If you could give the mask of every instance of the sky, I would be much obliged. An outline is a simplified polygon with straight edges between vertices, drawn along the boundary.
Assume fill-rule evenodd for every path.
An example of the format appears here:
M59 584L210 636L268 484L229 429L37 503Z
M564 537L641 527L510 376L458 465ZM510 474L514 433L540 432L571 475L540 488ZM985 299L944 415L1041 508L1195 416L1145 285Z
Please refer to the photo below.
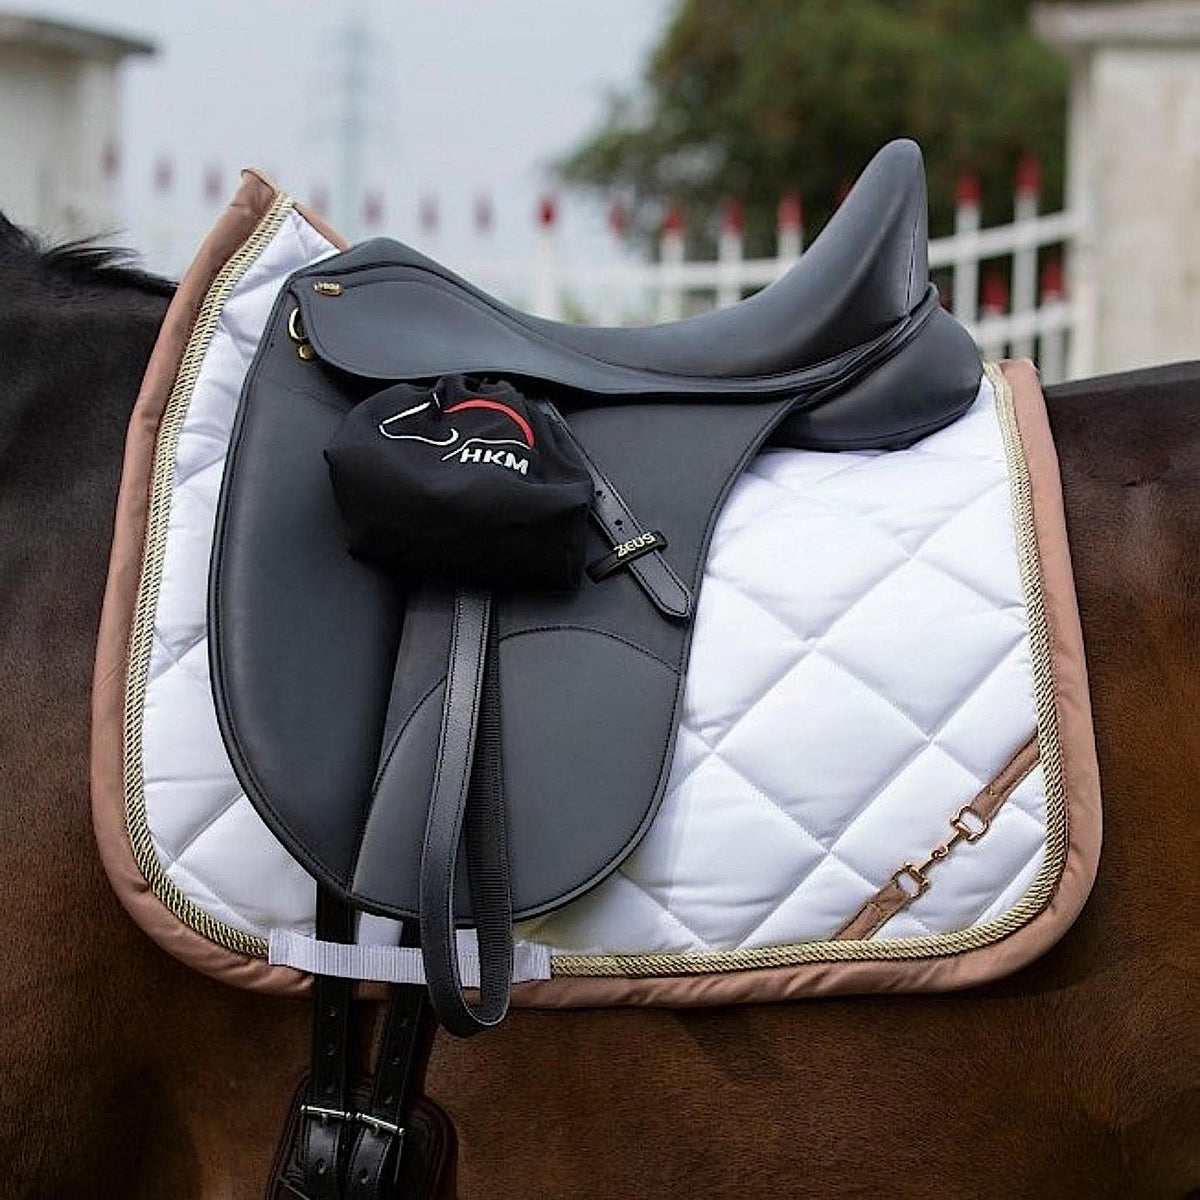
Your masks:
M535 236L534 215L555 159L601 122L609 92L633 88L673 6L670 0L171 0L19 0L10 7L33 15L68 19L155 42L156 56L128 60L122 70L119 188L121 211L133 241L160 270L181 268L219 206L203 198L206 173L217 173L222 202L234 189L238 167L257 164L292 193L308 199L343 175L338 121L347 24L356 20L367 31L362 109L368 117L362 185L383 193L384 213L378 229L453 262L531 257ZM605 237L604 204L569 195L558 206L563 255L602 261L616 252ZM480 191L494 200L495 225L488 239L474 233L472 214ZM174 183L165 198L151 186L156 162L166 156L174 162ZM422 232L418 215L422 195L437 197L438 233Z

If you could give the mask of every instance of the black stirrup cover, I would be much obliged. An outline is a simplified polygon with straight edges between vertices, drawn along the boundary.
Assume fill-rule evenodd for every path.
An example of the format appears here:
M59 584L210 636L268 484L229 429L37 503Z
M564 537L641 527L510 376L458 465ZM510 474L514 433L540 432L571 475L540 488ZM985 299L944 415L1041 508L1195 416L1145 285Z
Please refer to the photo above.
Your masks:
M429 388L399 383L372 396L349 410L325 451L349 546L355 553L409 573L474 587L567 589L579 586L584 564L586 523L593 490L589 473L559 424L507 382L489 382L452 374Z

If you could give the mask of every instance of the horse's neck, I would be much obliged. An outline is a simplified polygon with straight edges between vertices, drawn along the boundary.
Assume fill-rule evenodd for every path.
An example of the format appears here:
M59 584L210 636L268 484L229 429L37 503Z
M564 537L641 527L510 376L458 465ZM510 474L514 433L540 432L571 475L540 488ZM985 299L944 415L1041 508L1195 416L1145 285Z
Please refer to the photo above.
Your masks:
M88 588L90 601L98 605L97 581L101 582L128 418L166 307L164 298L132 289L107 288L64 295L61 287L21 288L14 298L5 298L4 273L0 268L0 375L5 380L0 412L0 509L8 536L0 542L0 572L8 585L20 584L23 572L4 569L28 562L69 564L70 588L77 594ZM5 595L6 605L16 603L16 597Z

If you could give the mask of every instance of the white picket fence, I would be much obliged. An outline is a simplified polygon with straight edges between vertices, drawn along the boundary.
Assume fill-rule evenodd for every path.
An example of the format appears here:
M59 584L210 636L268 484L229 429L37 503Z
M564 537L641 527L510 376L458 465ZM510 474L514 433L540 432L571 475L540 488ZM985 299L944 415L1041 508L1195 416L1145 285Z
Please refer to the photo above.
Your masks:
M1012 222L981 229L979 184L965 176L957 187L955 233L930 241L930 265L947 305L972 333L986 358L1034 357L1047 384L1066 377L1069 342L1079 317L1064 287L1064 261L1068 263L1079 221L1071 211L1039 215L1040 181L1036 164L1027 159L1017 171ZM630 297L642 297L638 307L648 320L669 321L708 308L725 306L777 279L801 257L804 241L799 201L793 194L780 200L775 256L745 258L740 205L726 204L715 261L686 260L682 215L673 210L663 223L657 262L621 261L606 265L568 265L560 255L557 205L544 201L540 207L538 251L532 261L511 263L479 262L461 265L466 277L524 303L541 315L561 320L570 308L578 310L581 297L596 298L587 314L599 324L629 319ZM614 219L616 237L623 223Z

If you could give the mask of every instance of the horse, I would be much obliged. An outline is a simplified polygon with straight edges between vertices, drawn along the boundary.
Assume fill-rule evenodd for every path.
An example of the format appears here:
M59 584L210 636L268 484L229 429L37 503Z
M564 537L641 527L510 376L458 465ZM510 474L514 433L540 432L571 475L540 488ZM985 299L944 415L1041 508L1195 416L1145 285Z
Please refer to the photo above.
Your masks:
M869 1195L1007 1197L1054 1195L1181 1197L1200 1190L1200 931L1194 923L1200 815L1200 362L1060 385L1046 395L1060 460L1090 676L1105 806L1105 846L1098 882L1082 915L1056 948L1011 977L958 994L833 998L729 1009L514 1012L502 1028L469 1043L438 1037L425 1089L452 1119L459 1144L443 1195L502 1197ZM0 820L0 918L4 947L0 986L0 1192L10 1197L238 1200L264 1195L292 1103L309 1065L308 1002L241 992L190 971L150 943L114 900L93 845L88 802L88 692L125 427L173 285L86 244L48 250L5 220L0 225Z

